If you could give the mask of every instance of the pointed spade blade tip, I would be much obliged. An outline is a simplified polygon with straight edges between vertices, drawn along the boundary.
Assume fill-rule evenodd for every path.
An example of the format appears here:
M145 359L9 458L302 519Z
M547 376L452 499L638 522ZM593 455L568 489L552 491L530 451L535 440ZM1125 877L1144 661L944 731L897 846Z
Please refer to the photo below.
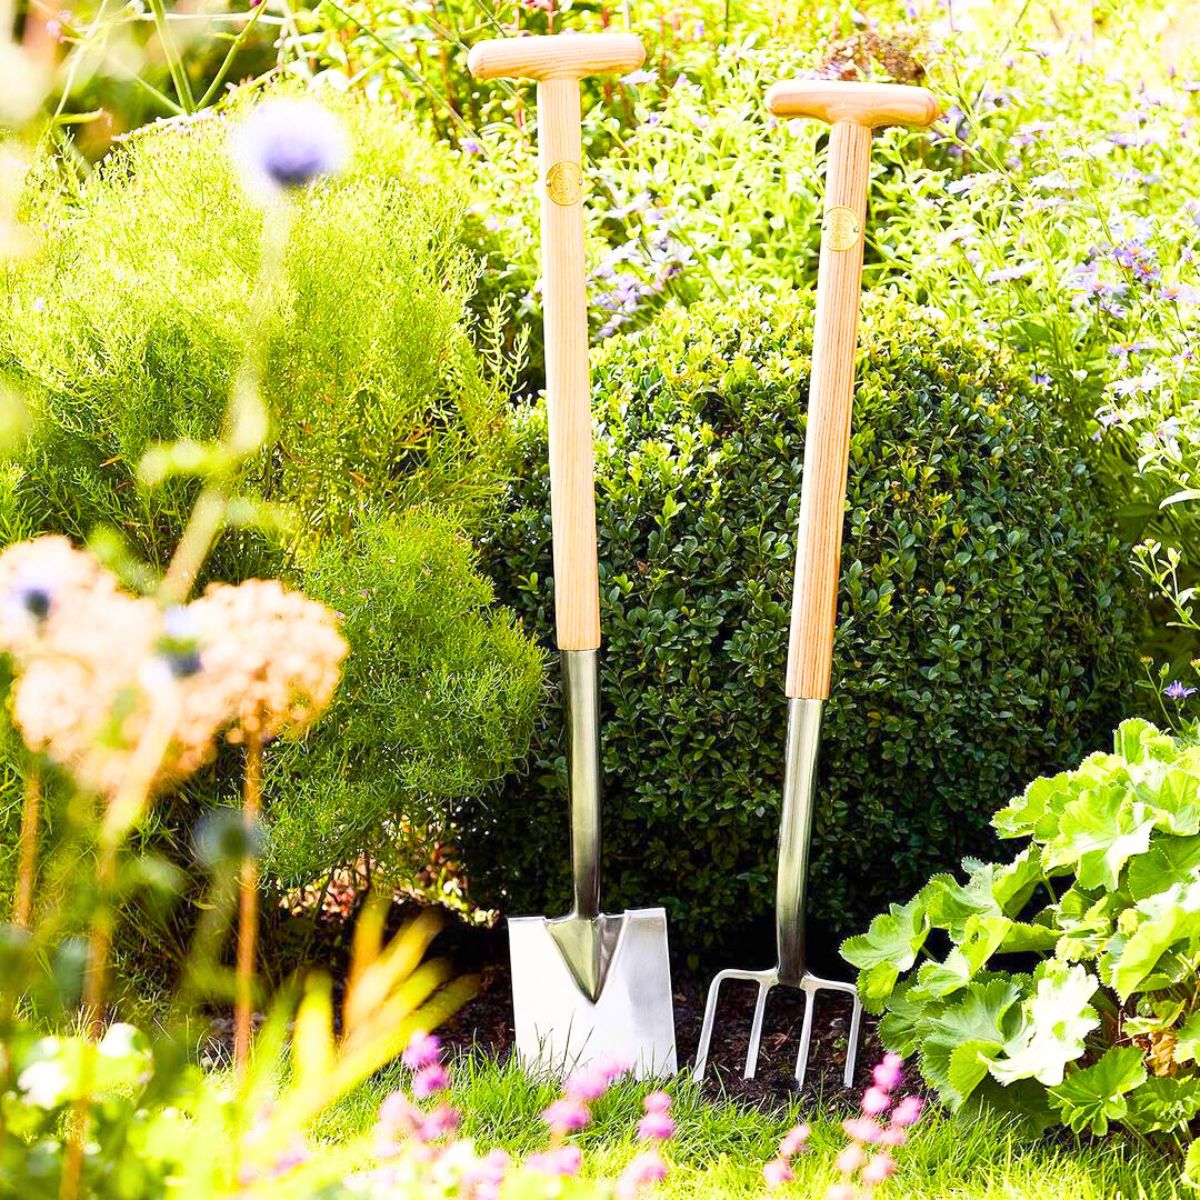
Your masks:
M576 983L582 992L595 1005L604 989L609 969L624 922L624 916L610 916L603 914L593 919L574 915L547 921L547 927Z

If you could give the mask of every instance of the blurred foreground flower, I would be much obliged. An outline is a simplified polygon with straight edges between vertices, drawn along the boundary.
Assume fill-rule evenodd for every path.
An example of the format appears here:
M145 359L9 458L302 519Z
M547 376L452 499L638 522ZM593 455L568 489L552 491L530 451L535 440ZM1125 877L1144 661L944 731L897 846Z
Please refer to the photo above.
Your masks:
M321 177L339 173L348 157L348 142L340 121L324 107L310 100L279 99L267 101L255 108L242 124L235 139L233 150L235 159L243 169L250 189L270 194L306 186Z

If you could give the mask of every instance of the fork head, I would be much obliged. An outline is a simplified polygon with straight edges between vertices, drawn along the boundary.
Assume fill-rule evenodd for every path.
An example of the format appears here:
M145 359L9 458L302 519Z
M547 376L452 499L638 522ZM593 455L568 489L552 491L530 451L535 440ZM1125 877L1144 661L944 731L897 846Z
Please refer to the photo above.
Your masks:
M852 997L852 1012L843 1080L846 1087L852 1086L856 1063L862 1012L861 1002L854 984L820 978L806 971L797 982L782 979L779 967L762 971L729 969L718 972L710 986L693 1073L694 1080L699 1083L704 1077L715 1022L716 1008L722 983L728 980L756 982L758 989L743 1076L748 1080L755 1077L760 1048L768 994L776 986L789 987L802 991L804 995L804 1012L795 1075L798 1089L804 1085L810 1048L816 992L823 990L837 992Z

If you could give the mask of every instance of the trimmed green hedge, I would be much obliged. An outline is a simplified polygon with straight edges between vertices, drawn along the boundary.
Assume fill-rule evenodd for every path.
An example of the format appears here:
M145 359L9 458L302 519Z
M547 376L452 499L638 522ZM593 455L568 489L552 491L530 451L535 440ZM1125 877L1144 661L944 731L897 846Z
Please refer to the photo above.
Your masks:
M1016 375L1004 356L939 325L935 314L880 295L866 306L853 436L833 691L827 710L811 896L811 915L848 929L901 890L986 844L987 815L1027 778L1081 755L1110 724L1132 676L1136 599L1104 498L1042 392ZM770 912L785 728L783 682L811 347L812 297L669 308L651 328L607 344L595 367L603 650L606 907L665 901L679 948L694 952L745 930L747 915ZM564 777L557 707L550 707L536 741L533 770L510 780L501 802L465 831L476 896L518 912L557 911L567 897ZM552 592L544 408L528 412L521 432L525 465L511 493L511 513L484 550L500 596L550 641Z

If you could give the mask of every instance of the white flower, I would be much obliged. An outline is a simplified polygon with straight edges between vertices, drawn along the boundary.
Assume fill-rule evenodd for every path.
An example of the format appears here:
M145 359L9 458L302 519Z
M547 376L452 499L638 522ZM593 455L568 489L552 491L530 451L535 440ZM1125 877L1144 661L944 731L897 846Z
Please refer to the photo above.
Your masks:
M65 1094L69 1083L67 1076L57 1061L45 1060L33 1064L20 1073L18 1080L18 1088L24 1095L25 1101L32 1106L45 1109L55 1108L66 1098Z

